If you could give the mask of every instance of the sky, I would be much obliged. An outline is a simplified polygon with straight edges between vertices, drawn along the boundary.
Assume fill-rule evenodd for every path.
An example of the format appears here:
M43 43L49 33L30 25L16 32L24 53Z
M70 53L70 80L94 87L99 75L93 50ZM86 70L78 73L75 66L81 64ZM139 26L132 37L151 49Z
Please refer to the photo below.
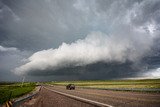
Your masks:
M160 0L33 0L0 0L0 81L21 81L24 76L26 81L43 81L66 80L96 80L119 79L156 78L160 78Z

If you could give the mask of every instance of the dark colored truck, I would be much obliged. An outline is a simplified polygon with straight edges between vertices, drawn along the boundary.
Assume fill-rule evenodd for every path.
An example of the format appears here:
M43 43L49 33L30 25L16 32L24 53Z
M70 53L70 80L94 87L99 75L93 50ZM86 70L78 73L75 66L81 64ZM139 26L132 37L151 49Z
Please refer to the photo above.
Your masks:
M66 87L66 89L71 90L75 90L75 85L73 84L68 84Z

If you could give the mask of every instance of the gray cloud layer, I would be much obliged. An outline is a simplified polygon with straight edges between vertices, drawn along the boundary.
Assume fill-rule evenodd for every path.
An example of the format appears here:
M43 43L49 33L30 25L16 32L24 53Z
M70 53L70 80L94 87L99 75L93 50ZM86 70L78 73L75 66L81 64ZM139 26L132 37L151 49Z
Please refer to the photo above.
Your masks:
M140 63L143 58L146 57L152 53L154 56L153 48L159 47L159 43L160 25L160 0L114 0L72 0L68 1L64 0L40 0L36 1L28 0L29 1L23 0L0 0L0 32L2 36L0 36L0 45L8 47L16 47L24 52L30 51L30 57L23 57L22 59L26 58L26 63L20 64L22 65L13 70L17 74L31 74L35 72L50 73L55 72L60 69L73 67L84 66L101 62L108 63L115 62L126 63L131 61L135 65L136 63ZM35 53L32 56L31 53ZM58 71L62 73L62 70ZM104 73L107 71L103 71Z

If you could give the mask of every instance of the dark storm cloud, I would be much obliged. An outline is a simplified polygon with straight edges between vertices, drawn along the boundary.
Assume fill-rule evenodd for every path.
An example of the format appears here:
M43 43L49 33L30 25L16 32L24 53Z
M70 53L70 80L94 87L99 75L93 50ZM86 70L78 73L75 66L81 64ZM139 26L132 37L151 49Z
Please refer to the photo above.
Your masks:
M25 62L24 58L29 56L30 54L31 56L31 52L27 51L21 51L14 47L4 47L0 45L0 81L18 81L23 77L15 75L13 72L10 71L15 68L17 66L23 64L21 63L25 63Z
M3 22L5 22L3 25L7 31L6 38L6 40L1 41L1 45L13 46L17 47L21 49L30 49L35 50L42 49L50 47L56 47L65 41L66 42L70 42L82 36L86 30L86 24L84 18L83 18L81 13L77 13L73 7L73 1L62 1L56 0L52 1L42 0L36 1L28 0L30 1L22 0L3 0L1 4L2 4L2 10L4 14L1 13ZM11 20L6 20L5 17L9 18L7 19L13 19Z
M142 1L144 2L140 4L138 9L136 9L135 10L134 17L131 19L133 23L137 25L142 26L146 24L155 23L157 25L159 25L160 23L160 1L158 0L151 0L149 1ZM136 8L136 5L139 5L137 4L136 3L135 7Z
M89 1L81 0L83 1L69 0L71 1L56 0L52 1L48 0L42 0L36 1L28 0L30 1L22 0L1 0L0 6L1 6L0 16L1 30L2 36L0 37L1 45L9 46L13 46L22 49L28 49L37 50L51 48L55 48L59 46L63 42L69 43L74 41L79 38L83 38L91 31L97 30L102 31L108 33L113 32L112 29L122 25L116 23L122 23L122 21L130 21L129 24L133 24L137 27L146 27L147 30L150 23L152 27L159 28L159 22L160 17L159 12L159 0L148 0L144 1L140 0L133 0L127 1L121 0L117 1L103 0Z
M54 75L56 77L61 76L66 77L66 78L62 80L68 79L74 80L83 79L87 80L98 79L110 79L117 78L117 79L129 77L134 77L141 68L140 66L135 68L134 69L133 64L132 62L120 63L115 62L109 63L99 62L94 64L83 66L72 67L62 68L58 70L53 71L52 69L49 69L44 72L45 71L40 71L40 70L36 72L37 71L31 72L30 72L26 75L36 76L34 77L41 76L49 76ZM55 80L57 80L56 78ZM72 79L71 78L72 76Z
M19 64L14 64L15 69L11 70L17 74L40 75L62 75L66 80L68 75L74 75L75 78L79 79L84 77L86 79L90 74L90 78L94 79L111 77L115 78L128 77L138 74L136 71L145 71L148 66L153 64L148 64L147 60L148 56L152 59L156 53L159 53L159 49L160 25L160 0L84 0L39 0L35 1L31 0L0 0L0 45L7 48L16 47L19 51L17 55ZM117 65L120 70L114 69ZM22 59L25 59L25 62L21 62ZM158 64L157 68L152 69L158 69L160 64ZM111 63L115 63L113 67ZM104 64L99 64L100 61ZM155 71L159 73L159 70ZM23 55L25 53L28 55ZM7 57L7 55L3 58Z

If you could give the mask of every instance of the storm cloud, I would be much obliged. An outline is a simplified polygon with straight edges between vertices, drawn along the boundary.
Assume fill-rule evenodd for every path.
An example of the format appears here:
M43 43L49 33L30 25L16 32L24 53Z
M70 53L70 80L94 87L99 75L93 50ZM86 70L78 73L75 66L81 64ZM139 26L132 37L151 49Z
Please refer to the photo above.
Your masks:
M15 69L15 73L19 74L23 73L25 74L26 72L33 71L32 72L40 70L45 72L45 70L49 69L56 70L64 67L77 66L82 66L99 62L112 62L114 61L123 63L127 61L136 61L145 56L146 52L150 51L151 43L152 43L151 38L147 37L148 35L144 33L135 32L136 35L140 35L138 41L134 36L134 35L127 33L127 36L129 34L128 38L125 38L121 40L120 35L116 36L110 35L106 35L100 32L94 32L90 34L83 40L81 39L73 43L69 44L63 43L59 48L55 49L51 49L40 51L35 53L30 57L28 59L29 62ZM123 36L121 37L126 36L126 35L121 35Z
M160 62L150 61L154 63L149 63L150 59L154 59L157 54L159 57L160 43L160 1L158 0L107 0L72 0L68 1L62 0L40 0L36 1L28 0L0 0L0 7L0 46L1 54L3 49L10 50L19 50L18 54L20 59L18 61L19 63L14 65L15 68L11 69L12 72L19 75L57 75L57 74L62 76L66 79L65 75L68 76L73 74L77 79L81 78L85 75L92 75L94 80L96 74L97 75L96 79L101 79L102 75L97 74L106 74L106 79L115 73L116 78L127 77L131 77L135 72L135 76L141 75L141 72L147 73L152 72L159 68ZM91 65L94 65L97 72L90 68L95 68ZM117 71L113 68L117 66ZM100 67L104 67L104 69L99 69Z

